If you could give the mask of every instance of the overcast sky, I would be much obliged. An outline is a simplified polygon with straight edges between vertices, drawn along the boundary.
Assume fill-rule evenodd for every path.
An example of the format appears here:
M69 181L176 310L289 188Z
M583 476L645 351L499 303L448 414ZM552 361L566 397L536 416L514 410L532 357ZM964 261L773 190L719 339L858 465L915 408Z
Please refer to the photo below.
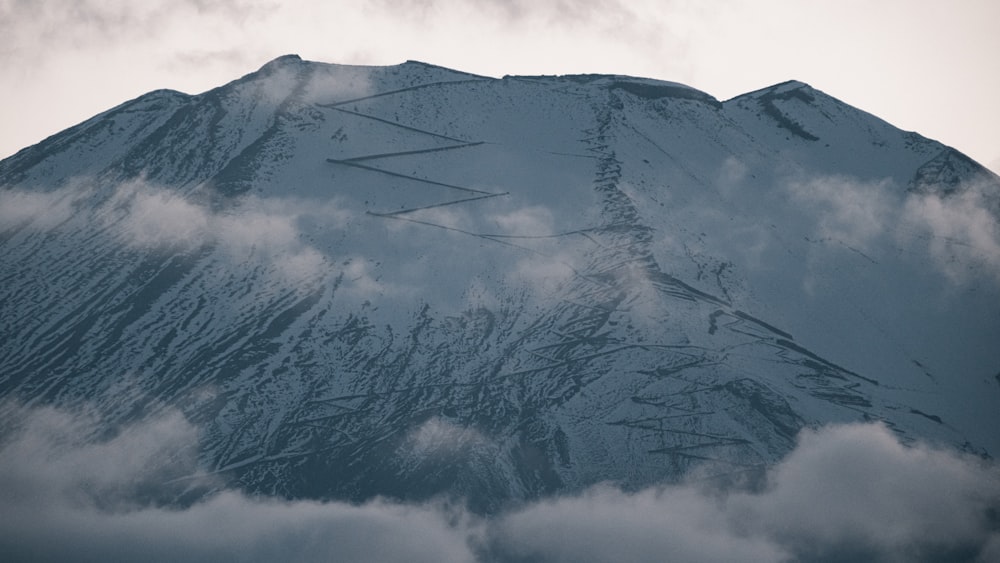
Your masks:
M789 79L798 79L899 126L952 145L995 171L1000 169L1000 36L994 27L1000 20L1000 3L993 0L881 0L877 2L850 0L803 2L796 0L327 0L13 0L0 0L0 157L4 157L95 114L148 91L164 87L195 94L252 71L278 55L296 53L309 60L354 64L390 65L413 59L490 76L513 74L620 73L682 82L723 99Z

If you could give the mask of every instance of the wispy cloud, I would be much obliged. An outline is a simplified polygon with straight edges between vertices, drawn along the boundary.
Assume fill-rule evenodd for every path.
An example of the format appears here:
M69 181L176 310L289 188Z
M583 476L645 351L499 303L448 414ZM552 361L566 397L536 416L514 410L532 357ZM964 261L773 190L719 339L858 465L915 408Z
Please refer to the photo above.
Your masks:
M471 447L488 445L489 441L486 437L474 428L468 428L439 417L432 417L411 431L408 436L404 446L407 453L412 456L419 459L446 456L465 450Z
M839 239L852 246L866 247L872 239L884 233L892 218L890 212L889 181L867 182L844 176L826 176L811 178L807 180L790 182L787 186L793 198L816 216L817 234L823 238Z
M294 280L306 280L322 274L327 261L324 253L304 242L298 222L306 216L321 217L333 228L342 228L349 215L334 202L319 203L287 199L245 198L231 209L217 211L165 188L158 188L137 180L118 187L113 198L103 208L117 210L118 214L100 213L108 225L116 228L124 244L152 250L188 250L205 245L215 245L221 254L236 264L256 261L265 263Z
M503 234L514 236L545 236L553 234L554 217L552 211L547 207L539 205L523 207L491 215L485 219L488 226L490 222L500 228Z
M902 212L899 235L904 238L927 235L927 249L937 265L949 278L958 283L966 281L974 269L983 268L1000 282L1000 218L993 209L1000 210L1000 205L992 204L984 190L996 187L976 184L948 197L931 194L913 194L907 199ZM995 194L994 199L1000 196Z
M541 254L530 254L518 260L512 273L508 278L518 286L533 288L536 297L547 298L557 294L560 288L576 274L573 264L577 256L567 253L560 253L555 255Z
M968 182L945 194L908 191L888 180L866 181L847 176L815 176L790 180L783 184L793 203L791 208L807 230L807 236L814 240L878 256L898 254L900 246L909 254L922 256L952 283L960 285L980 277L1000 283L1000 208L991 192L996 190L996 184L974 181ZM812 260L824 260L824 257L811 256Z
M7 190L0 192L0 230L5 230L19 228L27 228L45 230L51 229L72 217L73 212L72 205L75 199L69 192L39 192L16 190Z
M320 222L328 230L343 230L353 214L335 200L319 202L286 198L261 198L250 196L225 209L214 209L208 204L170 189L135 180L112 187L109 196L101 197L85 180L79 180L66 187L50 192L11 190L0 192L0 230L20 229L35 232L62 230L66 233L102 230L122 246L148 252L188 252L201 248L213 248L216 257L235 267L264 266L273 274L289 282L303 282L325 275L343 273L348 280L368 280L367 272L359 271L360 265L339 269L332 264L332 258L306 240L300 225L302 221Z

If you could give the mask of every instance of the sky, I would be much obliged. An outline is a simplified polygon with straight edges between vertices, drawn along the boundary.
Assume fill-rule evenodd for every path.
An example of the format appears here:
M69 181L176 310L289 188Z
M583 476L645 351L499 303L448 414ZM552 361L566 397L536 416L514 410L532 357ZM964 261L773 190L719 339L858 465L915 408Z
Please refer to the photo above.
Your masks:
M992 0L883 0L877 3L854 0L803 2L795 0L373 0L366 1L255 0L0 0L0 157L4 157L127 100L163 87L196 94L251 72L279 55L295 53L308 60L346 64L390 65L413 59L483 75L602 73L626 74L680 82L725 99L790 79L799 80L907 130L915 131L954 147L997 172L1000 168L1000 73L998 69L1000 4Z

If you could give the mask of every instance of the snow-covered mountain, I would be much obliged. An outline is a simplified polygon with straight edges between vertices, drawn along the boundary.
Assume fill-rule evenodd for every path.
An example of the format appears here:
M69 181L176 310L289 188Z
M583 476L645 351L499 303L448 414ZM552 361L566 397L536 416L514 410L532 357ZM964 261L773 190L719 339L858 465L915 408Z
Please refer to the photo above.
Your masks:
M362 499L377 495L416 499L449 492L481 509L608 480L632 488L679 477L694 466L719 475L758 469L789 452L798 429L833 422L882 420L904 439L923 438L994 457L1000 448L1000 179L952 148L895 127L799 82L786 82L723 102L682 84L622 76L596 75L486 78L413 61L389 68L330 65L284 56L245 77L197 96L155 90L0 161L0 394L12 404L86 406L104 413L108 430L161 408L179 409L201 427L200 458L206 468L251 491L284 496Z

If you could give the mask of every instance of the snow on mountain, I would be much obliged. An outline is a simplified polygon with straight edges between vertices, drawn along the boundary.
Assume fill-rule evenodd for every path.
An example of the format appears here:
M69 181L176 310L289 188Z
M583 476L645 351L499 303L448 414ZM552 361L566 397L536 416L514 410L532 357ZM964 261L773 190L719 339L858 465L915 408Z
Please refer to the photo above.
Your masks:
M202 465L254 492L361 500L378 494L413 499L444 493L464 496L480 509L609 480L630 488L674 478L706 463L714 475L756 470L789 452L798 429L833 422L882 420L904 439L923 438L993 457L1000 451L1000 179L953 149L895 127L799 82L786 82L723 102L681 84L622 76L481 77L413 61L390 67L331 66L286 55L249 75L198 96L159 90L120 105L0 162L0 394L23 404L98 405L110 427L165 408L177 408L199 426Z

